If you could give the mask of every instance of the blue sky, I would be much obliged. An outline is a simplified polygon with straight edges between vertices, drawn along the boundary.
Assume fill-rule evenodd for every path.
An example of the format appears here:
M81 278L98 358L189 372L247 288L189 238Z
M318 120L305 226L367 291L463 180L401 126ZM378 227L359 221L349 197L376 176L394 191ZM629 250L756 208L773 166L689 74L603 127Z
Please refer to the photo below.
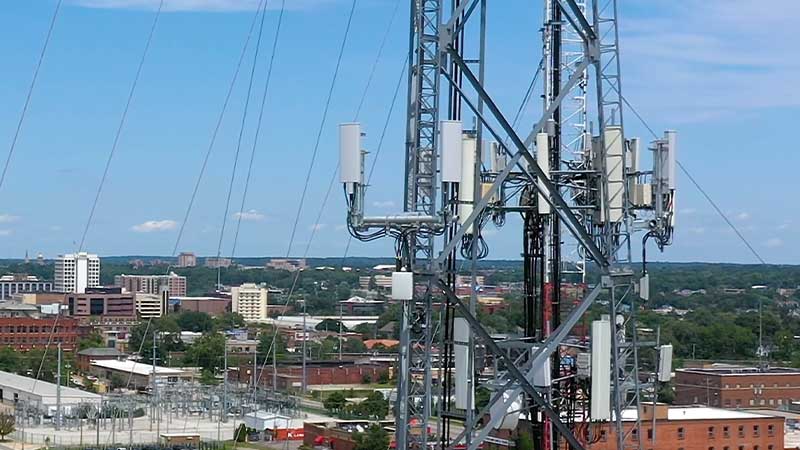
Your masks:
M800 4L792 0L777 0L769 9L749 0L622 0L623 92L658 132L670 127L680 130L680 158L769 263L793 263L800 246L800 215L792 197L800 184L794 170L800 163L793 132L800 107L792 20L800 13ZM48 256L74 249L81 234L158 0L64 0L8 177L0 193L0 257L14 257L41 252ZM102 254L171 254L191 191L256 5L256 0L167 0L85 248ZM284 255L350 4L350 0L289 0L286 14L236 255ZM392 23L395 0L359 0L293 253L300 255L314 227L317 233L309 255L340 256L347 240L341 191L337 184L318 225L315 219L337 159L336 124L352 120L383 34L392 21L391 33L359 120L368 134L364 144L374 151L406 50L408 5L404 0ZM508 116L512 116L539 60L540 8L536 2L507 0L490 5L487 73L488 87ZM0 18L0 145L0 153L5 159L55 0L5 0ZM215 254L247 81L244 75L239 81L179 249ZM676 242L659 260L755 262L752 256L684 177L680 177ZM404 97L401 93L369 194L370 209L376 213L395 211L401 200ZM222 253L229 255L256 114L251 109ZM519 257L518 219L511 219L507 229L487 233L493 259ZM270 1L253 97L260 97L279 0ZM389 256L389 243L353 244L351 254ZM631 113L626 114L627 135L650 138ZM539 108L533 105L524 117L529 126Z

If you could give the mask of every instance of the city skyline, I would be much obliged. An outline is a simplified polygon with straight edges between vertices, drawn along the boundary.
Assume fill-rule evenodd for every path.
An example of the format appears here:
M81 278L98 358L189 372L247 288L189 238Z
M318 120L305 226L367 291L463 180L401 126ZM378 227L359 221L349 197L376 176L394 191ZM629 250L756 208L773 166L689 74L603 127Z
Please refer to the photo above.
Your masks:
M782 56L790 52L787 22L800 5L784 0L777 9L758 8L742 0L732 2L692 0L687 6L663 1L622 5L622 58L626 96L654 129L679 129L679 158L768 263L792 263L799 246L800 217L795 209L783 207L780 195L764 195L796 189L796 152L769 152L761 149L786 147L782 134L800 104L791 82L797 63ZM256 2L167 1L125 130L85 246L102 255L146 254L170 255L180 228L186 225L180 248L193 248L196 253L215 257L227 185L244 98L247 76L240 77L193 211L185 225L182 218ZM43 253L50 256L76 250L140 50L158 1L65 1L5 184L0 191L5 201L0 214L0 253L5 256ZM238 208L244 182L242 156L220 256L230 257L235 221L243 221L236 254L285 256L297 202L313 145L310 135L316 130L349 2L308 0L287 11L266 110L265 125L245 208ZM368 149L374 151L405 54L404 7L393 20L394 2L359 2L353 21L353 36L345 50L343 64L291 255L301 257L312 231L317 234L307 256L342 256L347 242L344 201L334 188L319 223L314 222L336 163L336 124L351 121L385 28L393 24L361 114ZM513 114L538 62L540 11L513 0L505 8L494 8L488 22L493 34L487 84L507 115ZM0 88L0 142L9 143L55 1L9 2L0 24L9 37L0 44L9 64ZM654 260L756 263L753 256L684 175L680 174L675 245ZM395 168L401 160L404 101L402 92L389 126L368 210L385 213L400 209L402 182ZM485 232L492 259L517 259L520 237L518 219L512 218L502 233L489 226ZM350 254L360 256L392 256L391 243L351 243ZM276 3L268 11L262 47L269 48L277 19ZM625 110L629 135L651 138L630 110ZM255 120L248 121L242 153L248 153ZM256 86L262 82L267 57L262 55L257 69ZM539 105L530 105L521 122L534 121ZM696 11L718 19L712 23L698 23ZM166 168L157 179L147 176L159 167ZM306 34L311 26L324 40ZM531 58L498 58L513 53ZM769 164L770 171L751 170Z

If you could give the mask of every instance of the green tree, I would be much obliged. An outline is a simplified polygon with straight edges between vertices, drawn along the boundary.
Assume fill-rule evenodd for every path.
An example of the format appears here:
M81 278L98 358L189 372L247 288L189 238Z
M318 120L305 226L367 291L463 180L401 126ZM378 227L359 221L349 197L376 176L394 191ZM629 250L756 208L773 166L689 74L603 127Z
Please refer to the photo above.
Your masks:
M347 353L362 353L367 351L366 347L362 340L355 338L349 338L344 340L343 347L343 351Z
M15 418L12 414L6 413L0 413L0 440L5 441L6 436L14 432L15 430Z
M218 330L227 330L239 328L244 328L246 324L242 315L238 313L232 312L227 312L222 315L214 318L213 321L214 327Z
M217 374L224 364L222 359L225 351L225 339L223 335L216 332L205 334L199 338L191 345L187 349L184 356L184 363L188 365L194 365L212 373Z
M372 424L364 433L353 433L354 444L354 450L387 450L389 446L390 440L388 433L383 428L376 424Z
M346 399L343 393L339 391L333 391L323 402L323 406L330 412L335 414L340 412L346 403Z
M336 294L339 299L344 300L350 298L351 294L351 289L350 285L346 282L342 281L343 282L339 283L336 289Z
M110 386L112 390L120 389L127 386L126 380L120 375L118 374L113 374L111 377L110 382Z
M153 333L157 333L157 347L156 356L160 364L164 364L169 353L183 351L185 346L180 339L180 333L181 329L173 316L166 316L159 318L145 321L134 327L131 330L128 347L139 354L144 364L152 364L152 353Z
M259 354L264 355L271 361L272 355L272 347L273 337L275 340L275 355L277 360L285 359L287 354L285 337L279 333L275 335L273 330L264 330L259 336L259 342L257 347L257 351Z
M187 311L179 314L176 319L177 323L182 331L201 332L208 332L214 329L214 321L209 314L201 312Z
M84 338L78 340L78 350L82 350L90 348L97 348L106 346L105 340L99 332L95 330L90 334Z
M0 370L11 372L18 372L20 369L21 359L19 354L15 350L10 347L4 347L0 349Z
M348 331L348 329L342 325L342 324L339 320L331 319L324 319L319 323L315 326L315 330L320 331L334 332L338 333L340 329L344 332Z
M382 420L388 415L389 409L389 402L384 398L383 394L375 390L374 392L370 393L366 399L357 405L358 414L367 418Z

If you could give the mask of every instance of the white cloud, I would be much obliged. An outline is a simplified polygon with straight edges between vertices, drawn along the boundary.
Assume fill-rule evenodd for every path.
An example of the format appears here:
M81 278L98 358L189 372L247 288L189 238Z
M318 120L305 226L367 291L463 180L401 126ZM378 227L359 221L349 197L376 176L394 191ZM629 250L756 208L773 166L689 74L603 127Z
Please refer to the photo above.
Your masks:
M775 248L782 247L784 243L780 238L770 238L772 239L768 239L765 243L765 247L766 246L770 248Z
M62 226L58 225L53 225L49 227L50 230L56 232L60 231L64 228Z
M736 215L736 218L741 221L749 220L751 217L751 215L747 212L741 212Z
M791 223L790 222L786 222L782 224L781 224L776 227L776 230L780 231L784 231L790 228L791 227Z
M13 232L12 230L8 229L0 229L0 236L10 236Z
M346 229L347 229L347 225L341 224L337 225L334 227L335 231L342 231Z
M691 215L696 213L697 211L696 209L692 208L686 208L678 211L679 214L682 215Z
M319 223L309 226L309 230L312 231L319 231L327 227L327 224L322 223Z
M173 220L152 220L136 225L132 226L131 229L136 232L145 233L159 231L167 231L175 229L177 226L177 222Z
M718 119L768 108L800 106L800 91L793 88L800 65L799 61L786 55L796 54L794 20L800 12L800 2L793 0L774 0L768 8L753 0L651 0L643 6L630 5L622 10L622 57L625 73L625 88L635 106L640 105L647 117L658 116L652 120L698 122Z
M375 201L373 202L373 206L379 208L391 208L395 206L395 202L390 200L385 200L387 201Z
M0 223L10 223L18 221L21 217L13 215L7 214L0 214Z
M238 212L234 214L234 219L240 219L244 221L260 221L264 219L265 215L255 210L256 209L252 209L244 212Z
M251 11L259 7L261 0L164 0L163 10L170 12L200 11L207 12L228 12ZM70 0L73 4L88 8L111 9L152 10L158 10L160 0ZM336 0L289 0L286 8L297 9L305 9L335 1ZM280 6L279 2L273 2L267 1L267 9L275 9Z

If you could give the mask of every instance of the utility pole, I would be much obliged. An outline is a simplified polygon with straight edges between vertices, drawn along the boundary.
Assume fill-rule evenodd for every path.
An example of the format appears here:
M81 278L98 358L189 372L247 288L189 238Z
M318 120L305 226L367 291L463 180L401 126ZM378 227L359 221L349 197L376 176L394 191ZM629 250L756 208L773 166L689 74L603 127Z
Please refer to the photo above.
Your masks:
M257 410L257 381L258 383L257 370L258 365L257 362L257 347L254 346L253 353L253 371L252 375L253 403L254 410Z
M340 303L340 309L339 332L339 361L341 362L343 358L343 351L342 347L343 343L343 326L342 322L343 320L343 306L341 302Z
M272 345L272 385L273 395L277 389L277 368L276 357L277 337L278 339L277 332L277 326L275 329L275 333Z
M62 419L61 389L61 376L62 354L62 347L60 341L57 346L57 381L56 400L57 406L55 430L60 430Z
M220 422L227 421L227 413L228 391L228 357L227 342L227 338L225 339L224 354L224 365L223 396L221 407L220 418Z
M152 361L152 404L150 424L150 432L153 428L153 422L156 421L157 423L156 412L158 404L158 392L156 376L157 347L157 334L155 330L153 332Z
M306 305L308 300L304 297L303 302L303 318L302 325L303 331L302 354L302 394L305 395L307 388L307 382L306 378L307 374L306 370L307 344L307 340L308 336L306 319L307 319L306 313L307 311Z

